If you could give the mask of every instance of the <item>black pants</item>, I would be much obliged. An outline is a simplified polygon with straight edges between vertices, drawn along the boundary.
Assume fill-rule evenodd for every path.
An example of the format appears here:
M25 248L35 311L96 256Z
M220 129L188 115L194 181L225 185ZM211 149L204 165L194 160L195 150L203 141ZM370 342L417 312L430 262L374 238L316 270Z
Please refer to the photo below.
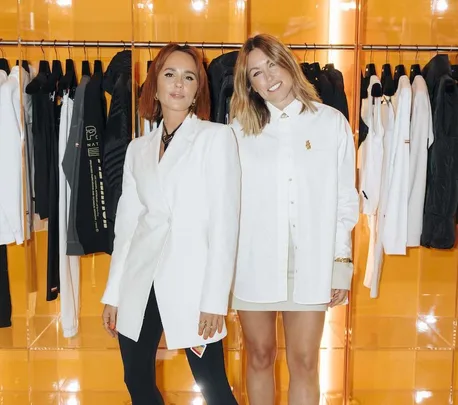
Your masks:
M0 328L9 327L12 325L11 322L12 309L10 291L8 271L7 254L7 248L5 245L1 245L0 248Z
M156 383L155 359L163 328L153 287L150 294L138 343L120 334L119 341L124 368L124 380L131 396L132 405L164 405L164 401ZM207 405L237 405L226 376L222 342L208 344L202 358L198 357L187 348L186 353L194 378L202 393Z

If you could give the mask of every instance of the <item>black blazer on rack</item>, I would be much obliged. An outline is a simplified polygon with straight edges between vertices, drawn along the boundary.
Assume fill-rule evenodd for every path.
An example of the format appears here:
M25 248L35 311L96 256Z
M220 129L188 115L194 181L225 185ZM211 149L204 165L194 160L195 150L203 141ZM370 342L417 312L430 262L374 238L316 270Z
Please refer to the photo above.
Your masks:
M427 184L421 246L442 249L449 249L454 246L455 238L455 217L458 206L458 87L451 75L450 63L447 55L437 55L425 66L422 73L427 83L432 107L434 142L431 146L428 153Z
M123 167L127 148L132 138L132 121L131 117L132 107L132 94L131 89L132 85L131 70L131 51L121 51L112 59L104 76L103 85L104 90L112 95L110 107L104 139L103 152L103 168L107 217L109 233L109 253L111 253L114 239L114 225L118 201L122 192Z

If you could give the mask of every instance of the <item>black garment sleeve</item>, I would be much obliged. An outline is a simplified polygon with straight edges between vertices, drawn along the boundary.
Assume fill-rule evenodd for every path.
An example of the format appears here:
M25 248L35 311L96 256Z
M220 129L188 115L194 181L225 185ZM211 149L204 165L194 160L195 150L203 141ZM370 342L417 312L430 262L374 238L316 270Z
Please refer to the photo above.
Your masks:
M11 320L12 310L9 279L8 271L7 250L6 245L1 245L0 248L0 328L10 327L12 324Z

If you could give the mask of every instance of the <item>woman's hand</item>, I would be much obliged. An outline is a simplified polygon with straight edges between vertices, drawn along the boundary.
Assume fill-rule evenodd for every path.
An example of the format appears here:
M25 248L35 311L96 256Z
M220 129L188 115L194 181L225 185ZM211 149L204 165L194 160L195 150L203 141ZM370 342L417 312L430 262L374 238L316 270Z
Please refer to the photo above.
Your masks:
M331 294L332 292L332 298L329 307L332 308L343 303L347 297L348 293L348 290L340 289L332 289Z
M204 339L211 338L215 335L216 331L218 331L218 333L222 333L224 321L224 317L221 315L212 314L203 312L201 312L198 328L198 334L204 338Z
M118 308L110 305L105 305L102 315L103 325L104 328L111 337L116 337L117 335L116 325Z

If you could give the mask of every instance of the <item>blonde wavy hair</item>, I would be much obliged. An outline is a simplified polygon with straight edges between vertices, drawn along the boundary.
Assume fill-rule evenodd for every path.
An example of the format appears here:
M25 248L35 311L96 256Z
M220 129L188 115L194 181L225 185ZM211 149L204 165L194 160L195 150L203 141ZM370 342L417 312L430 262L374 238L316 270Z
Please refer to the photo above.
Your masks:
M248 59L249 53L255 49L259 49L272 61L289 72L293 80L293 93L296 99L302 103L301 113L305 111L310 111L315 112L316 108L313 102L321 102L314 87L305 77L293 54L283 43L273 36L266 34L259 34L247 40L244 44L239 53L235 68L234 79L234 92L231 100L230 115L230 122L237 118L243 129L243 132L247 135L259 135L270 120L270 113L264 99L257 93L252 88L248 75Z

